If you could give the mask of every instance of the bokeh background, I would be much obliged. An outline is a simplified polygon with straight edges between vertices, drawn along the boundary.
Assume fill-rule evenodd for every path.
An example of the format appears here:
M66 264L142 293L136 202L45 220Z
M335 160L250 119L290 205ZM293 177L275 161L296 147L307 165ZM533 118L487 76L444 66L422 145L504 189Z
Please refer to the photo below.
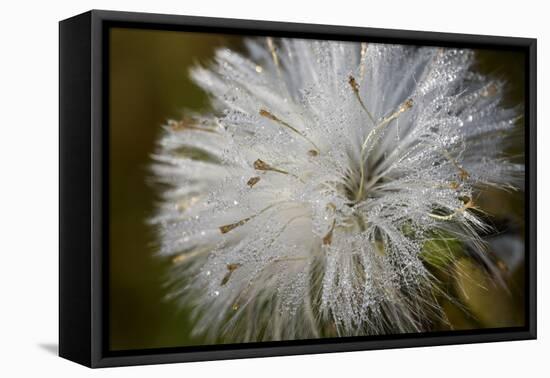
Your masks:
M110 277L109 292L110 350L144 349L204 344L204 340L190 337L191 324L188 314L189 310L165 299L167 292L164 284L171 262L155 256L157 242L155 231L147 222L154 212L159 190L151 180L150 159L163 123L168 119L179 119L185 109L199 110L208 108L208 98L188 79L189 68L199 63L206 64L212 59L214 50L221 46L244 51L242 38L228 35L118 28L112 28L110 36L110 118ZM524 235L523 192L493 192L481 194L480 205L494 215L494 221L500 232L498 236L491 235L492 252L499 258L508 290L494 284L483 270L478 268L468 257L460 257L456 265L474 279L458 282L452 277L444 277L468 309L467 312L448 302L442 303L451 325L442 324L434 326L434 330L466 329L519 326L524 323L524 272L523 245ZM524 99L524 59L522 54L513 52L478 50L478 70L507 80L509 84L506 102L510 104L522 103ZM523 124L520 120L517 127L516 141L509 152L520 162L523 158Z

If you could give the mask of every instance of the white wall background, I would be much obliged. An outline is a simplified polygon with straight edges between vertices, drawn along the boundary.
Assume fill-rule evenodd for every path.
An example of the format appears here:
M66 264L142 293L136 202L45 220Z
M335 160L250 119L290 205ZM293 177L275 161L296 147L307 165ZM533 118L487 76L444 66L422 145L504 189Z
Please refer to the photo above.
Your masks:
M323 1L274 0L270 1L222 0L154 1L130 0L59 2L12 0L1 4L0 37L0 223L0 377L37 376L74 377L100 376L111 377L278 377L304 376L315 377L391 377L396 376L449 377L540 377L549 374L550 331L546 318L549 313L548 291L550 272L546 255L550 242L545 237L548 230L550 206L548 187L550 178L544 164L550 164L548 112L550 26L544 1L487 2L478 0L432 1L349 0ZM534 37L538 38L539 212L539 341L532 341L347 353L110 369L93 371L56 357L54 353L57 342L58 154L58 21L93 8L269 20L435 31Z

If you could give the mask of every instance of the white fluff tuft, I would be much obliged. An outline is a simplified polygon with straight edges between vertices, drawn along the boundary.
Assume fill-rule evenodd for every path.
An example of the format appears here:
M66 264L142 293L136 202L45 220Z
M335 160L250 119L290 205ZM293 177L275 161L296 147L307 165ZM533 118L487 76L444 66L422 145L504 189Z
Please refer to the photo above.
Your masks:
M210 68L196 67L191 74L194 81L210 95L213 111L211 115L194 114L168 124L160 140L153 170L158 180L169 185L154 223L160 227L161 254L174 258L173 296L196 311L194 331L215 340L253 341L424 331L440 310L436 300L437 280L432 276L422 255L425 242L446 234L483 254L479 232L487 228L475 201L476 191L485 187L514 188L523 180L523 166L508 162L503 152L508 132L515 126L520 109L501 106L503 83L472 72L473 51L465 50L303 40L248 40L249 58L224 48L218 51Z

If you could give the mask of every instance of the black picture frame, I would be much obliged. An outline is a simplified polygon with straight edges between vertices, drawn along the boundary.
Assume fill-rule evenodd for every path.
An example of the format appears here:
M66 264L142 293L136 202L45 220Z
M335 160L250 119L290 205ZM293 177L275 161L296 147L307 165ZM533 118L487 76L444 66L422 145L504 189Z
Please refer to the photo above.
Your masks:
M101 367L288 355L427 346L532 339L536 338L536 62L536 39L394 30L212 18L93 10L59 22L59 61L60 172L59 279L59 356L90 367ZM523 51L525 58L525 122L526 180L525 197L526 247L526 326L514 328L311 340L169 348L118 352L108 350L108 307L109 186L108 85L109 81L108 58L108 32L114 26L138 28L232 34L261 35L354 41L367 41L405 44L471 47Z

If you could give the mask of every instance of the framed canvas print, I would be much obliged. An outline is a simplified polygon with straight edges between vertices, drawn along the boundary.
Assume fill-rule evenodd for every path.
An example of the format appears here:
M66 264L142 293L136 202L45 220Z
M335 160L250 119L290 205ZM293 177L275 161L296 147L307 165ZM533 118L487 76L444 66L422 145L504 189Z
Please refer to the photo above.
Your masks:
M536 43L533 39L281 23L103 11L92 11L60 22L60 356L91 367L98 367L528 339L536 338L536 143Z

